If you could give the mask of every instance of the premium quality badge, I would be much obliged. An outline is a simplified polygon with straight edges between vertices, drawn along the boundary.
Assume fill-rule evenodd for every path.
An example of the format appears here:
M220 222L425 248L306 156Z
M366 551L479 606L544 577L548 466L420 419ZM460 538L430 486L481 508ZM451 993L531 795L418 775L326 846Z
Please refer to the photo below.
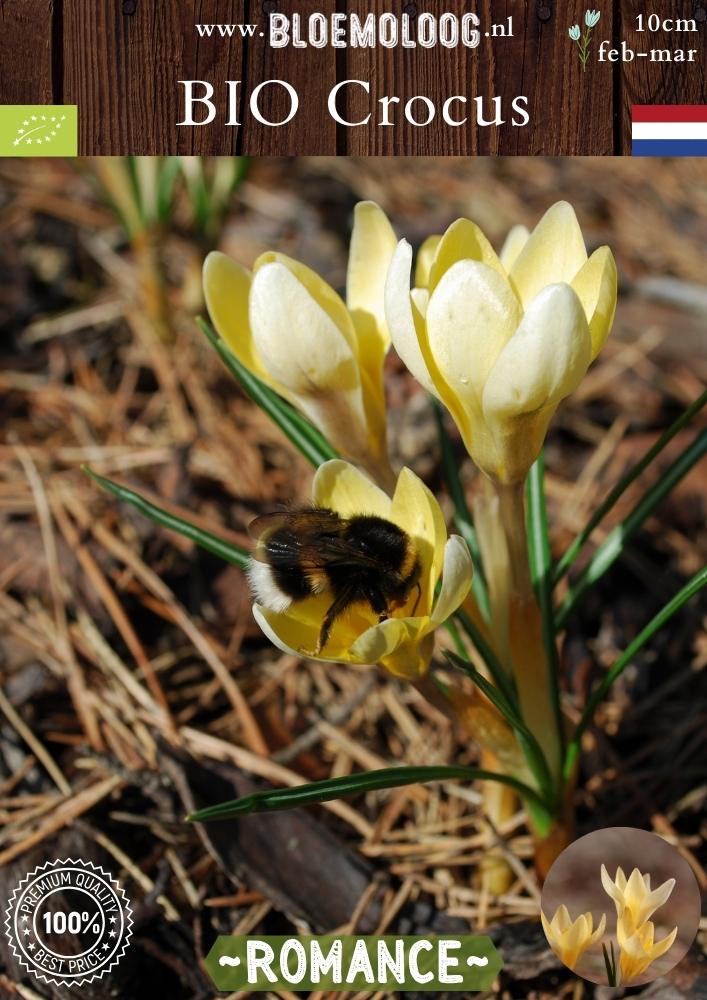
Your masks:
M131 907L122 889L110 873L90 862L68 859L50 862L36 868L20 881L11 896L6 912L6 933L14 955L25 969L44 982L59 985L82 985L102 976L117 964L125 952L132 933Z

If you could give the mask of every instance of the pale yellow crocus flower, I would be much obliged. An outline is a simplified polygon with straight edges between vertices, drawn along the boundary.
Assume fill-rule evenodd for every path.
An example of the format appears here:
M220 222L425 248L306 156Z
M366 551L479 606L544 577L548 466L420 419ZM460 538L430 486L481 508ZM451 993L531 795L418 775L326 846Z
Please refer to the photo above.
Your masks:
M664 938L658 942L654 941L655 931L654 924L649 920L637 926L630 912L627 908L617 922L617 939L620 951L620 968L622 985L626 985L645 973L649 966L671 948L677 936L677 926Z
M312 504L335 511L343 518L361 514L375 515L391 521L404 530L412 540L420 561L419 589L414 587L403 607L391 609L389 618L381 622L373 610L365 603L356 604L334 621L326 646L316 658L324 661L363 664L379 664L395 675L414 680L424 675L430 663L434 646L434 632L460 605L469 592L472 574L471 559L465 542L458 536L448 537L441 509L432 493L412 471L404 468L399 475L392 499L351 464L336 459L323 464L314 476ZM331 594L321 594L291 604L285 611L277 611L256 603L253 612L258 624L273 643L286 652L311 656L317 645L322 622L332 601ZM441 577L441 587L435 596L435 589Z
M652 891L650 874L643 874L635 867L627 880L621 867L617 868L616 875L613 881L603 863L601 869L601 880L605 891L615 903L618 918L622 918L624 912L628 912L635 926L640 927L660 907L668 900L676 883L674 878L669 879Z
M356 205L348 264L346 304L330 286L311 269L282 253L266 252L256 260L252 273L224 253L210 253L204 264L203 282L206 304L215 328L242 365L291 403L317 427L337 451L369 472L378 483L389 489L394 481L387 453L383 363L391 342L384 317L384 280L397 241L384 212L371 201Z
M396 351L418 381L445 404L456 422L471 457L488 476L503 484L521 483L541 449L549 423L560 401L576 388L610 332L616 304L617 276L613 256L606 246L589 256L572 206L561 201L548 210L531 234L521 226L512 230L499 257L478 226L466 219L457 220L442 237L428 238L417 257L416 288L410 289L412 251L407 241L401 241L392 260L386 285L386 317Z
M603 914L597 928L593 931L593 914L589 911L580 915L573 921L565 905L561 903L550 922L541 910L542 925L549 943L562 962L570 969L574 970L585 951L602 937L606 924L606 916Z

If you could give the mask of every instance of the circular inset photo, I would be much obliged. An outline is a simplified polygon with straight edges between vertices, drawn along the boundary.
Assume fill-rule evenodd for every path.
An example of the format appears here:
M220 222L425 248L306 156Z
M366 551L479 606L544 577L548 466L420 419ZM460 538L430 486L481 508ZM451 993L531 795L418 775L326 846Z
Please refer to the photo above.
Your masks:
M675 849L655 834L627 827L615 827L594 832L583 837L568 847L553 864L543 888L541 903L542 924L550 946L563 963L579 976L598 984L613 986L633 986L650 982L665 974L682 959L696 936L701 910L699 887L689 864Z

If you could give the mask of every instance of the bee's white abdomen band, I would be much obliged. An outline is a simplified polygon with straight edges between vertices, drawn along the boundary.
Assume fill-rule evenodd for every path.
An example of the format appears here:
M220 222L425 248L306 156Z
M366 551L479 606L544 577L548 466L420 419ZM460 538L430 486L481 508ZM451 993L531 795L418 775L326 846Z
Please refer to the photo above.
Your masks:
M291 605L292 599L276 584L271 567L265 563L255 560L251 560L247 570L248 581L253 595L258 603L276 612L284 612Z

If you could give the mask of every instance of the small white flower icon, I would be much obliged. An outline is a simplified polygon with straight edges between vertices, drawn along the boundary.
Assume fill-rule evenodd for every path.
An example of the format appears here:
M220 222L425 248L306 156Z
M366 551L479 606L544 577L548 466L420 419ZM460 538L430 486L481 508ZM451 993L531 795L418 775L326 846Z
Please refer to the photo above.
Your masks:
M598 10L587 10L585 13L585 23L588 27L593 28L599 21L602 13Z
M574 41L578 41L580 37L580 26L577 24L574 25L569 28L569 37Z

